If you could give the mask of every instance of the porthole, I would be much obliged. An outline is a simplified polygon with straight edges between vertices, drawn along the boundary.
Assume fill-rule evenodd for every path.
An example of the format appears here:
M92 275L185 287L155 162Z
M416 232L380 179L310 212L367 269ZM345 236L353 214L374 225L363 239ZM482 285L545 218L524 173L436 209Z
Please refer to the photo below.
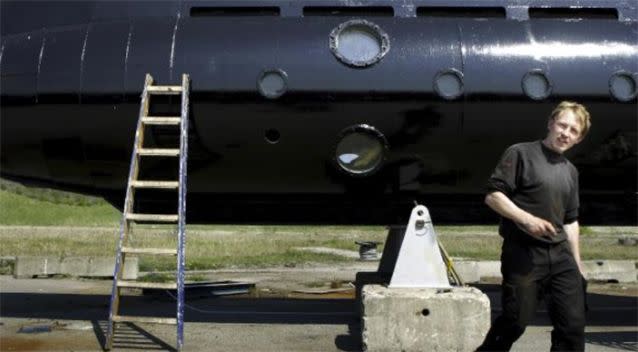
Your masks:
M350 127L343 131L336 146L334 158L339 169L353 176L367 176L373 174L381 168L389 147L385 136L375 128L365 124Z
M369 21L361 19L354 19L341 24L332 31L330 35L330 49L338 60L347 65L360 68L371 66L381 60L389 50L390 46L388 35L377 25Z
M437 94L446 99L451 100L455 99L462 95L464 90L463 79L463 74L459 71L455 69L446 69L448 70L441 71L435 76L434 83L434 89L437 93Z
M269 129L265 132L264 136L266 141L271 144L275 144L279 142L281 136L280 132L276 129Z
M620 101L626 102L636 98L637 94L637 87L636 80L635 76L628 72L624 71L619 71L612 75L609 81L609 86L610 92L614 98Z
M545 73L541 70L532 70L524 75L522 82L522 88L525 94L532 99L537 100L541 100L547 98L551 93L552 87L550 82Z
M287 74L283 70L277 69L270 69L262 72L259 76L257 82L258 89L261 94L265 97L270 99L274 99L279 97L284 94L287 88Z

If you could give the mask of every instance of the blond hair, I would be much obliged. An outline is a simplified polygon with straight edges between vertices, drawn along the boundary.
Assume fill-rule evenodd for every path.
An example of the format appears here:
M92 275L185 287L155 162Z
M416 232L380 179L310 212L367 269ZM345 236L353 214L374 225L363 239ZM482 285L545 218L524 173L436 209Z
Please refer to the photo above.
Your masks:
M563 101L553 110L549 118L553 120L563 112L567 110L571 111L577 118L582 128L580 138L584 138L588 132L591 126L590 114L589 113L584 105L569 101Z

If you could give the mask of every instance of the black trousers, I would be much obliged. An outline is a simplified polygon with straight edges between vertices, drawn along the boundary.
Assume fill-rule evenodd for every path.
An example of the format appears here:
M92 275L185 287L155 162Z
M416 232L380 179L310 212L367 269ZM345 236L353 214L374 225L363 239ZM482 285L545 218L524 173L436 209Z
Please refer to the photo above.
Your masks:
M520 242L506 239L503 244L501 259L501 271L503 276L502 291L502 313L493 323L483 343L477 351L508 351L516 340L520 337L535 314L538 302L545 296L549 314L553 327L551 335L551 351L584 351L585 305L585 293L583 289L583 280L567 241L557 244L536 244Z

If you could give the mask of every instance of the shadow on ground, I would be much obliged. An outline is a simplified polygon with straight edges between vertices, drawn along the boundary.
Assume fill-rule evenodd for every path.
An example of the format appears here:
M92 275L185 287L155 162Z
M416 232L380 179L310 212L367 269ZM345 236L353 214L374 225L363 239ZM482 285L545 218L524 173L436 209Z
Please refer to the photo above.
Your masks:
M356 351L361 349L361 331L358 307L354 299L339 298L333 299L256 298L252 297L212 297L208 298L187 299L185 313L185 323L242 324L331 324L348 326L348 334L336 336L334 342L337 349L344 351ZM104 346L110 295L37 293L29 292L0 292L0 311L2 317L40 320L79 320L92 322L95 336L100 345ZM637 350L638 332L626 331L628 327L638 327L638 297L631 297L594 294L588 294L590 310L587 314L587 326L609 327L611 332L591 332L586 334L587 343L627 350ZM138 296L125 296L121 305L123 315L170 317L175 315L175 302L168 297ZM135 324L122 324L116 333L115 347L144 350L171 350L172 341L168 342L162 340ZM500 312L500 285L475 285L490 297L492 308L492 318ZM542 304L540 310L531 325L550 325L549 320Z
M217 297L186 300L185 323L206 323L223 324L227 323L266 324L329 324L348 325L349 334L336 336L334 346L343 351L356 351L361 349L359 318L354 299L291 299ZM100 295L33 293L19 293L0 293L0 309L2 317L52 321L63 320L79 320L92 322L95 337L101 346L105 346L110 296ZM146 350L173 350L172 342L163 341L136 324L126 323L119 326L116 330L114 347L119 348ZM120 315L174 317L177 303L168 297L126 296L122 299Z
M624 326L633 327L638 326L638 297L611 295L588 293L587 298L589 309L586 315L588 326ZM476 287L485 293L490 298L492 313L492 320L501 313L500 290L500 285L492 284L477 284L472 286ZM542 301L538 306L538 311L531 325L552 325L546 313L546 306Z
M606 331L604 332L590 332L585 334L585 339L586 343L622 350L633 351L638 351L638 331Z

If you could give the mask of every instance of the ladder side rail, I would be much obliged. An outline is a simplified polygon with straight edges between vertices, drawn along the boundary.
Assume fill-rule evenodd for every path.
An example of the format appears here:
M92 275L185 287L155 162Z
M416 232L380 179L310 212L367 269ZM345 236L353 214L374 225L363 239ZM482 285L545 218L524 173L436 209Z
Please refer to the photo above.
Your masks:
M133 210L135 189L131 185L133 181L137 180L139 173L139 150L143 148L144 138L144 127L143 118L148 116L150 105L148 88L153 84L153 79L150 74L146 74L145 84L143 92L136 132L133 150L131 160L131 168L129 172L129 177L127 187L127 192L124 209L125 214L131 213Z
M186 205L187 181L187 166L189 115L189 98L190 82L189 75L183 73L182 78L182 99L181 114L180 137L179 185L178 194L178 225L177 286L178 301L177 314L177 351L181 350L183 344L184 298L184 288L185 274L184 270L185 264L185 227Z
M130 183L137 178L139 171L138 165L139 157L137 153L143 142L143 128L142 117L148 115L149 107L149 100L148 87L153 84L153 79L150 74L146 74L144 87L142 94L142 101L136 129L135 138L132 153L123 212L123 215L120 224L120 233L113 278L109 316L109 322L107 334L107 344L106 349L110 350L113 344L114 330L114 317L119 309L119 289L117 285L118 280L121 279L123 262L125 254L121 250L128 234L129 226L129 222L126 217L133 207L134 190Z

